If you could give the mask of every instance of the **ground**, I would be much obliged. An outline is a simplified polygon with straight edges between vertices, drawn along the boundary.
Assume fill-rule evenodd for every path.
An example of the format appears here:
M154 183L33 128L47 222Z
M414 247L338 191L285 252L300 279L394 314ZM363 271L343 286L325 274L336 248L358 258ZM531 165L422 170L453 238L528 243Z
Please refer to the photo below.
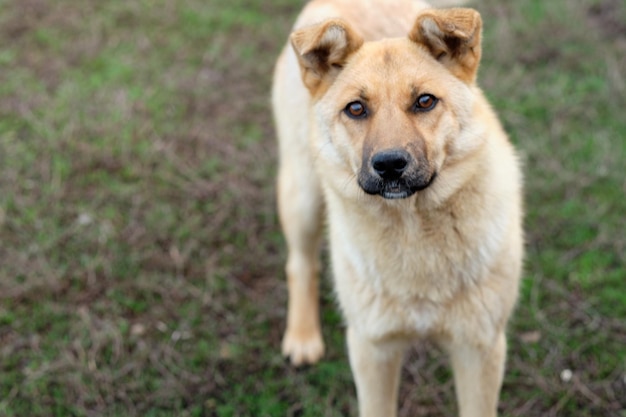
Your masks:
M356 416L355 394L347 360L342 323L326 273L322 303L327 356L318 365L296 371L284 361L279 352L285 320L284 242L279 229L275 205L276 146L268 102L273 63L303 2L292 0L233 0L78 1L0 0L0 416ZM626 4L618 0L474 1L484 20L484 57L478 78L521 154L525 168L527 255L520 302L509 330L509 358L500 407L502 416L626 417L626 116ZM401 416L451 416L456 412L451 374L444 358L433 345L415 345L404 368L399 408Z

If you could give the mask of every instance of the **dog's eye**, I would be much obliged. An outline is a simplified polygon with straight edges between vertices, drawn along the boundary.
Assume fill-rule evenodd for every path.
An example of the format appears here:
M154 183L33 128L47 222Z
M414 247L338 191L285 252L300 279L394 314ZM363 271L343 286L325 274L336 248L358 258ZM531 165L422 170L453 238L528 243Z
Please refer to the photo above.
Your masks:
M345 108L344 111L349 118L358 119L363 118L367 116L367 112L366 108L363 103L358 101L349 103Z
M419 96L413 106L413 110L416 112L420 112L429 111L433 109L436 105L438 101L436 97L430 94L424 94Z

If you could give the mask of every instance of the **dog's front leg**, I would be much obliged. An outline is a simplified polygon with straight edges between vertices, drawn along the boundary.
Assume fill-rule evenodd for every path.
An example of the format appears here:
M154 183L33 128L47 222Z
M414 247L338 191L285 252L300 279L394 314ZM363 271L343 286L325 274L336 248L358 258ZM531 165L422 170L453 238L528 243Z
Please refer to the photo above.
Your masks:
M288 258L286 269L289 296L288 301L287 326L282 344L282 352L296 366L315 363L323 356L324 348L320 324L318 276L320 267L319 256L321 235L323 230L322 223L323 202L320 189L309 160L303 150L292 144L291 148L286 145L281 148L281 155L278 185L278 204L281 223L288 246Z
M397 413L397 403L398 391L404 348L396 343L374 343L348 327L347 336L350 362L356 385L360 417L395 417Z
M461 417L496 417L498 398L502 382L506 353L506 341L505 336L502 331L495 339L495 343L489 346L478 346L470 342L459 341L449 346L455 382L457 396Z

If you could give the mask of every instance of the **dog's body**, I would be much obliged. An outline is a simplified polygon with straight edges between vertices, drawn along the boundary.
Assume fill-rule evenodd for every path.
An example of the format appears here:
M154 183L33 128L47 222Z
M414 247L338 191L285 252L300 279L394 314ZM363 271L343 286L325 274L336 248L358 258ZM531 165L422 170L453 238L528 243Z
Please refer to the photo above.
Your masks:
M287 267L289 290L288 322L282 350L296 364L316 362L323 354L318 308L319 249L324 210L328 221L335 287L347 324L349 356L356 382L361 416L394 416L403 350L412 340L429 337L437 341L450 352L462 417L495 417L506 352L505 325L516 301L523 251L521 220L521 177L514 151L494 114L475 82L480 55L481 16L471 9L434 10L411 0L375 1L315 0L307 5L296 24L290 43L279 59L274 79L273 101L280 146L279 209L289 251Z

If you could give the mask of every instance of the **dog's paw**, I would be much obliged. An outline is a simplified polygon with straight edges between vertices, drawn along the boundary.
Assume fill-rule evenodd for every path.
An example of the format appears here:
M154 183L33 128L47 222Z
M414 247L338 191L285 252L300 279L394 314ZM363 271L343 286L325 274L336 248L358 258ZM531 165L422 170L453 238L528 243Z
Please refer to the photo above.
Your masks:
M308 364L313 364L319 361L319 359L324 355L324 345L320 331L304 335L293 332L287 331L284 336L282 343L282 352L284 356L289 357L291 362L294 366L298 366Z

